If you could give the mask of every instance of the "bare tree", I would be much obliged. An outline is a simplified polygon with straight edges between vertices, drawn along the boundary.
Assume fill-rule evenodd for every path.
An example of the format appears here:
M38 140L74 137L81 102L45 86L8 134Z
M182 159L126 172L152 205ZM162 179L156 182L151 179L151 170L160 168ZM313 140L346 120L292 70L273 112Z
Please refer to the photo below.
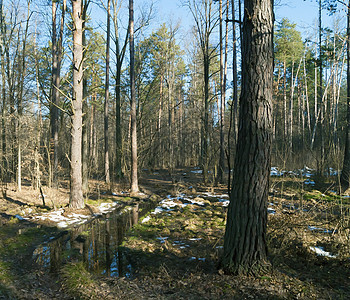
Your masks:
M109 78L110 52L110 14L111 0L108 0L107 9L107 34L106 41L106 64L105 87L105 92L104 115L104 135L105 147L104 151L105 159L105 182L110 185L110 169L109 164L110 166L109 157L109 151L108 132L109 114L108 110L109 102Z
M210 38L214 29L217 25L219 18L215 18L215 15L213 7L213 0L188 0L187 4L194 18L198 35L202 57L203 63L204 84L203 117L201 143L201 153L203 172L203 177L205 184L207 181L209 162L209 142L208 144L209 136L209 105L210 99L209 94L210 84L209 86L210 74L210 64L215 54L216 48L210 45Z
M60 97L61 71L62 58L63 46L63 37L65 17L66 7L66 0L63 0L61 12L59 31L57 35L57 21L59 1L52 0L52 69L52 77L51 100L50 111L51 133L50 144L51 152L51 156L50 160L52 164L51 167L51 175L49 179L49 183L50 187L53 182L57 184L58 160L59 122L59 101Z
M131 190L130 188L131 193L139 193L138 178L138 168L137 145L137 116L135 90L135 74L134 65L135 61L134 48L134 15L133 0L129 0L129 36L130 58L130 82L131 104L131 164Z

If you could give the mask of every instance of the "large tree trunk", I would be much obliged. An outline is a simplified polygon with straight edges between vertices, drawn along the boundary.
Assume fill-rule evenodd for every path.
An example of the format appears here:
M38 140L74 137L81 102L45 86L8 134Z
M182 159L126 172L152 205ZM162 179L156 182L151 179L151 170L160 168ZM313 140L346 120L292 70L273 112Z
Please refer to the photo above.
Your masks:
M240 100L240 112L239 129L232 190L228 212L224 244L224 254L222 258L222 266L227 274L258 273L264 266L267 259L266 234L267 216L267 204L272 133L272 104L273 82L273 0L264 1L260 0L245 0L245 12L243 26L242 89Z
M343 167L341 177L341 182L343 186L344 184L344 188L348 189L350 185L350 1L348 1L347 20L347 117L346 134L345 149Z
M133 0L129 0L129 19L130 41L130 77L131 99L131 189L131 193L135 193L139 192L138 181L138 176L137 139L137 121L136 114L137 116L135 93L135 87L134 64L134 19Z
M82 126L83 128L82 119L83 86L83 29L82 6L82 0L72 0L73 16L73 80L72 118L71 133L72 138L71 149L71 155L70 198L69 207L75 209L84 208L84 203L82 189Z

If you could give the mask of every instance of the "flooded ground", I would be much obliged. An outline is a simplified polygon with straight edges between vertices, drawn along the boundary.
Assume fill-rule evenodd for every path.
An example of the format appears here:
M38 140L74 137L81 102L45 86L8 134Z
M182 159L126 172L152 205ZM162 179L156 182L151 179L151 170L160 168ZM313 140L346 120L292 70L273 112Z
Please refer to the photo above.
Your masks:
M151 210L155 206L150 202L141 202L143 203L133 205L122 211L118 210L107 213L94 219L89 223L80 225L68 231L64 231L56 237L52 237L46 242L37 247L33 253L33 258L36 263L48 270L52 272L58 271L63 264L68 261L83 261L87 269L93 273L100 275L114 276L132 278L132 267L125 256L121 245L127 230L137 223L142 216Z

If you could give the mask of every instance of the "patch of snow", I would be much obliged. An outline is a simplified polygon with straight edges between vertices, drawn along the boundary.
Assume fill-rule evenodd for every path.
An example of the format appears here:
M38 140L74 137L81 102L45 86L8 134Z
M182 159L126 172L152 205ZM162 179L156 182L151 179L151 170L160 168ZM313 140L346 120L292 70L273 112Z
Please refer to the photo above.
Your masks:
M313 185L311 186L315 185L315 182L313 180L308 179L304 181L304 184L309 185Z
M99 207L98 207L101 213L104 213L109 212L114 209L117 204L116 202L112 203L101 203Z
M192 170L191 173L200 174L204 173L203 172L202 170Z
M187 175L187 174L186 172L181 175L185 176Z
M150 221L151 217L149 216L148 216L144 218L141 223L145 223L149 221Z
M60 228L64 228L68 227L69 224L65 221L60 221L62 222L57 223L57 227Z
M267 213L270 214L276 214L276 211L274 209L268 208L267 209Z
M329 233L331 234L337 231L334 230L331 230L317 227L313 226L308 226L308 229L311 231L317 231L323 233Z
M338 171L333 169L334 168L329 168L329 176L337 176L338 175Z
M191 261L198 260L199 261L203 261L203 262L207 259L205 258L200 258L192 257L188 259Z
M199 241L203 239L201 238L191 238L188 240L193 241Z
M153 210L152 214L156 214L161 213L167 211L169 211L164 209L163 208L159 206L157 207L156 207L154 211Z
M220 199L219 198L219 202L222 203L223 208L224 207L228 207L230 202L230 200Z
M117 193L113 192L112 193L113 196L118 196Z
M169 238L167 237L157 237L156 239L160 241L161 243L165 243L165 241Z
M229 198L229 195L227 194L215 194L208 192L204 192L201 194L208 197L217 198Z
M72 213L69 215L67 216L70 217L71 217L79 219L87 219L90 217L87 215Z
M279 176L283 175L278 169L277 167L271 167L270 174L270 176Z
M316 247L310 246L310 250L314 251L317 255L323 256L331 258L336 258L336 255L333 255L329 252L325 251L323 247L319 247L315 246Z
M223 246L216 246L216 249L223 249Z
M205 204L203 201L199 201L194 199L187 198L183 198L186 200L192 203L192 204L196 204L202 206L206 205Z

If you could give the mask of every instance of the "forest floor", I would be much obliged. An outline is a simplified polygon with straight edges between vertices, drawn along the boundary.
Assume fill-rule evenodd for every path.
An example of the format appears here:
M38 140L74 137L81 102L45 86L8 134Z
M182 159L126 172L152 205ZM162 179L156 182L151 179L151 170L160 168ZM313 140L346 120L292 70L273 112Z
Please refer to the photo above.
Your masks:
M187 168L170 173L166 170L144 171L140 183L143 193L140 197L146 198L155 193L159 203L156 209L143 216L139 223L127 232L122 247L133 270L130 277L106 277L87 272L83 264L73 261L69 262L57 273L50 273L32 260L34 248L52 236L60 234L64 229L56 227L52 222L32 217L63 208L68 215L68 190L63 183L59 190L44 188L46 202L44 206L39 192L25 185L20 193L9 185L0 201L0 299L234 299L350 299L350 257L349 198L339 196L332 189L331 181L316 182L315 186L304 184L305 180L293 175L272 178L268 209L268 228L267 241L271 266L270 270L258 277L246 276L237 277L225 275L217 267L222 250L228 199L224 185L216 187L203 185L200 170ZM113 187L113 193L109 195L105 185L96 181L91 183L91 192L88 200L89 208L79 212L88 215L104 202L110 203L118 201L118 206L130 205L136 198L125 193L126 185Z

